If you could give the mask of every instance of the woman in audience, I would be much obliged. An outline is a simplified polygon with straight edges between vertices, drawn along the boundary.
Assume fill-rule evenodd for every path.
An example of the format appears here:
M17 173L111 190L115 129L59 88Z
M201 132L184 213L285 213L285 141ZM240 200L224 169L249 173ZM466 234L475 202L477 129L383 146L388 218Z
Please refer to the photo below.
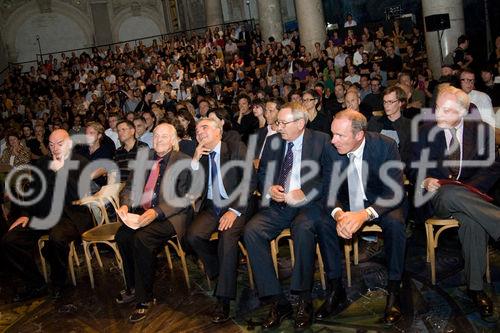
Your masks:
M316 130L326 133L330 135L331 134L330 127L330 123L327 115L321 112L321 100L319 94L314 90L310 89L305 91L302 96L302 103L308 114L308 119L307 126L309 129Z
M27 147L22 144L22 139L19 132L13 130L9 130L5 136L6 140L6 148L3 152L0 158L0 163L10 165L11 167L15 167L27 164L29 164L31 159L31 155L30 151Z
M264 116L265 104L260 100L255 100L252 104L252 111L255 117L258 119L259 123L259 128L262 128L266 126L266 120Z

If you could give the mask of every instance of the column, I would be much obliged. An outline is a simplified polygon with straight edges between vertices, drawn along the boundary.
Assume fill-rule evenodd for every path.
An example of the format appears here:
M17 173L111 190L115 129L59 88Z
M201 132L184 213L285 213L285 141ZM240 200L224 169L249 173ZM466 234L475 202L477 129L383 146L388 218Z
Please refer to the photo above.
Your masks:
M465 33L464 15L463 0L422 0L423 16L424 18L431 15L448 13L450 17L450 29L445 30L443 33L441 43L443 55L443 58L451 52L457 47L457 40L459 36ZM432 71L435 78L439 78L440 74L441 61L441 57L439 45L438 33L435 31L431 32L425 32L426 46L429 67Z
M317 42L323 44L326 38L326 28L322 2L321 0L295 0L295 6L300 36L300 43L306 47L307 52L314 52L314 44Z
M258 7L259 17L260 30L264 41L267 42L269 37L273 37L277 41L281 41L283 32L283 25L281 15L281 11L280 0L257 0Z
M95 45L102 45L109 44L113 43L113 39L112 35L110 19L107 1L97 0L91 0L90 3L90 9L91 9L94 28L95 38Z
M205 0L206 26L221 25L224 23L223 19L223 15L221 1L219 0Z

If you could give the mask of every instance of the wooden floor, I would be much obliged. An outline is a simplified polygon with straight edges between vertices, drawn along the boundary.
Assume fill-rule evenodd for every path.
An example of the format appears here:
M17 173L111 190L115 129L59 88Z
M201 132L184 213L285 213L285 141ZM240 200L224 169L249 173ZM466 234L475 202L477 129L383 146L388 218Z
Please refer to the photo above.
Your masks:
M24 303L12 303L13 289L18 283L8 271L0 274L0 331L11 332L53 332L57 333L76 332L109 332L113 333L142 332L260 332L259 322L266 314L268 309L260 304L256 292L249 288L245 265L241 265L238 281L238 300L232 305L232 320L222 325L211 324L210 313L215 304L205 278L193 260L188 260L192 287L188 291L178 261L174 261L174 272L168 270L165 257L158 257L155 291L157 303L144 321L131 325L127 319L134 305L117 305L114 300L124 284L110 253L103 253L104 268L100 269L94 262L96 288L91 290L86 268L83 261L77 271L77 287L69 287L63 300L54 301L47 297ZM438 284L434 286L429 282L429 268L425 261L425 250L419 243L409 243L406 265L407 274L403 296L405 318L396 327L387 328L381 322L385 301L384 285L387 275L383 262L383 255L369 262L353 267L353 286L348 289L349 308L337 316L326 321L314 323L310 331L315 332L380 332L384 331L401 332L500 332L500 322L498 314L487 322L481 319L466 296L460 251L456 244L441 248L438 254ZM500 251L494 250L491 256L493 285L486 287L495 304L496 312L500 314ZM289 295L288 290L291 267L285 247L280 254L280 273L286 293L293 302L294 298ZM313 293L315 309L319 306L324 294L317 275ZM287 319L277 332L293 332L293 322Z

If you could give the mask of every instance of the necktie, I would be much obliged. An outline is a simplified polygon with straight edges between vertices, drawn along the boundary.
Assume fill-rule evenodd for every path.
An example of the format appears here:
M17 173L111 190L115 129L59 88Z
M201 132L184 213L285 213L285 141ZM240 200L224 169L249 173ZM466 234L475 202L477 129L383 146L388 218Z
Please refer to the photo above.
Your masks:
M292 150L293 146L293 142L289 142L288 145L287 152L283 161L278 181L278 185L281 185L285 190L286 193L287 191L289 186L290 180L290 174L292 169L293 163L293 152Z
M458 164L456 165L450 166L449 169L451 176L455 179L457 179L460 171L460 169L461 149L460 144L457 137L457 129L452 127L450 130L452 137L450 141L449 146L447 153L448 157L448 160L453 161Z
M154 164L152 168L145 186L143 196L142 194L141 203L144 210L151 208L154 191L156 184L157 183L160 171L160 163L161 159L158 159Z
M364 209L364 202L360 178L354 162L356 156L352 153L349 154L348 179L348 185L349 199L350 211L359 211Z
M214 214L218 217L220 217L222 210L220 206L217 205L222 202L222 198L219 186L218 179L218 170L217 165L215 159L216 152L214 151L213 151L209 153L211 169L211 182L212 198Z

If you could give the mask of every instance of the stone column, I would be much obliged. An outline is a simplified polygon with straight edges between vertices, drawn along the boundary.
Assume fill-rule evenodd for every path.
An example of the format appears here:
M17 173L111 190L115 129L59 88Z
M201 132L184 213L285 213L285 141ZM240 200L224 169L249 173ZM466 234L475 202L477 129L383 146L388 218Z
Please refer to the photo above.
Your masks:
M222 25L224 23L223 16L221 1L222 0L206 0L205 2L206 24L208 26L218 25Z
M283 25L281 15L281 11L280 0L257 0L258 7L260 28L263 40L267 42L269 37L273 37L277 41L281 41L283 32Z
M299 29L301 44L306 47L307 52L314 52L314 44L317 42L323 44L326 38L326 28L323 10L323 5L321 0L295 0L295 5L296 13Z
M102 45L109 44L113 43L109 11L107 1L97 0L91 0L90 3L90 7L92 14L95 36L95 45Z
M431 15L448 13L450 17L450 28L441 33L443 34L441 41L443 59L445 57L457 47L457 40L459 36L465 33L464 15L463 0L422 0L423 16L424 18ZM441 58L438 35L436 31L431 32L425 32L426 46L429 67L432 71L435 78L439 78L440 74Z

